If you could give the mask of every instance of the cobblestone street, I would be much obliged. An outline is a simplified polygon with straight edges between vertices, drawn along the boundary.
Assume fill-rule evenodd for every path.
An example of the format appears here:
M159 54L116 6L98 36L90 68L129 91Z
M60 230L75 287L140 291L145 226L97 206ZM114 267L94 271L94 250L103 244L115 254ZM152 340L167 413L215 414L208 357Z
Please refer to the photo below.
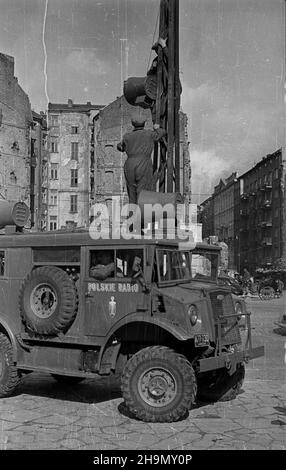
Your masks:
M130 419L125 412L118 383L115 378L100 378L94 381L88 380L71 388L56 383L48 374L32 374L25 377L17 395L0 401L0 449L72 449L77 450L132 449L137 450L162 449L166 450L243 449L247 450L263 449L286 450L286 396L285 349L286 337L277 333L273 322L279 319L285 304L285 298L266 302L254 299L247 300L248 306L253 313L252 320L255 343L265 345L266 355L248 364L243 388L238 398L230 402L203 405L191 410L188 417L180 422L169 424L149 424Z

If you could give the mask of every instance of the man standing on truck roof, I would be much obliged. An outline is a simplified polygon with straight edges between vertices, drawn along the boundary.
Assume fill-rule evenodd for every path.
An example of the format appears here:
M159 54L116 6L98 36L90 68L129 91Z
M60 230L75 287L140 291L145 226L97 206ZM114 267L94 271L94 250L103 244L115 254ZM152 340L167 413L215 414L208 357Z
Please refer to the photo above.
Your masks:
M133 117L131 121L134 129L130 132L125 134L121 142L117 146L118 150L127 154L127 159L124 166L124 173L126 181L128 195L130 204L137 204L140 191L145 190L152 190L153 165L151 157L154 146L154 142L158 141L166 134L165 130L160 128L158 124L154 124L153 129L154 130L144 129L146 118L143 116L139 114Z

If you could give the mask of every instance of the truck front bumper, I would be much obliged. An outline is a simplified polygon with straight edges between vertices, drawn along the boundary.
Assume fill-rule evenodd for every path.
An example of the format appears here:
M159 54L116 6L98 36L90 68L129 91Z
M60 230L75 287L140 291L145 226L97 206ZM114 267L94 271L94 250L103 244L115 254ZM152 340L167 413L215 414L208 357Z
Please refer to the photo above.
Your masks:
M249 312L245 312L239 315L235 314L228 315L227 318L245 315L246 321L246 338L244 344L240 343L240 348L227 351L222 349L222 326L224 323L226 317L222 316L218 317L217 322L217 328L218 332L217 339L217 349L213 356L203 358L198 361L198 372L206 372L217 369L226 368L229 374L232 375L236 370L238 363L247 362L250 360L264 355L264 346L261 346L253 348L252 343L250 317L251 313Z
M205 372L222 368L226 368L231 375L236 369L236 365L243 362L247 362L250 360L264 355L264 345L259 347L254 348L247 350L237 351L229 353L224 351L221 355L202 359L198 361L199 368L199 372Z

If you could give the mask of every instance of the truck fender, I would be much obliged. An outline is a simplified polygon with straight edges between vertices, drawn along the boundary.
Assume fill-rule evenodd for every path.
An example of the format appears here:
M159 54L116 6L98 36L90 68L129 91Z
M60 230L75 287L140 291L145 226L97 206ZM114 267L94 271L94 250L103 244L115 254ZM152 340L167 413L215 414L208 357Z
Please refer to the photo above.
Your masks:
M141 314L135 313L122 318L109 330L104 347L110 339L112 335L116 335L116 331L123 326L127 326L129 324L134 323L143 322L150 325L155 325L160 327L165 330L171 334L177 339L181 341L184 341L192 338L192 335L186 334L184 330L177 325L172 323L166 319L155 317L146 317L146 314Z
M160 327L172 335L177 339L181 341L189 340L191 336L185 334L183 330L176 325L174 325L164 319L151 317L147 318L145 314L141 314L135 313L119 320L112 328L108 333L105 343L102 345L99 357L98 364L99 373L101 374L107 373L111 369L115 369L116 362L120 351L121 343L114 340L112 342L112 338L116 339L116 331L122 327L132 323L136 323L143 322L150 325L155 325ZM109 362L109 366L104 364L106 360Z
M17 355L18 345L17 341L16 336L12 331L10 327L6 321L2 319L0 321L0 329L4 330L4 334L5 332L11 343L13 351L13 360L16 364L17 360Z

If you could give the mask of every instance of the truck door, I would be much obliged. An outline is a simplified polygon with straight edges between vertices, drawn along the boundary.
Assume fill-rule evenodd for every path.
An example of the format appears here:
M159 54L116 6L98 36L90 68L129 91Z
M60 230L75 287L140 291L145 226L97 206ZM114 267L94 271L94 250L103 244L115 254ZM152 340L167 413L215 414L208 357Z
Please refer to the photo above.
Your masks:
M85 302L85 311L84 334L90 336L106 336L110 328L122 318L130 314L142 309L142 299L146 294L142 294L142 285L131 277L141 268L144 273L144 248L139 248L129 247L117 249L112 249L103 247L97 248L91 247L87 249L86 269L84 282Z

